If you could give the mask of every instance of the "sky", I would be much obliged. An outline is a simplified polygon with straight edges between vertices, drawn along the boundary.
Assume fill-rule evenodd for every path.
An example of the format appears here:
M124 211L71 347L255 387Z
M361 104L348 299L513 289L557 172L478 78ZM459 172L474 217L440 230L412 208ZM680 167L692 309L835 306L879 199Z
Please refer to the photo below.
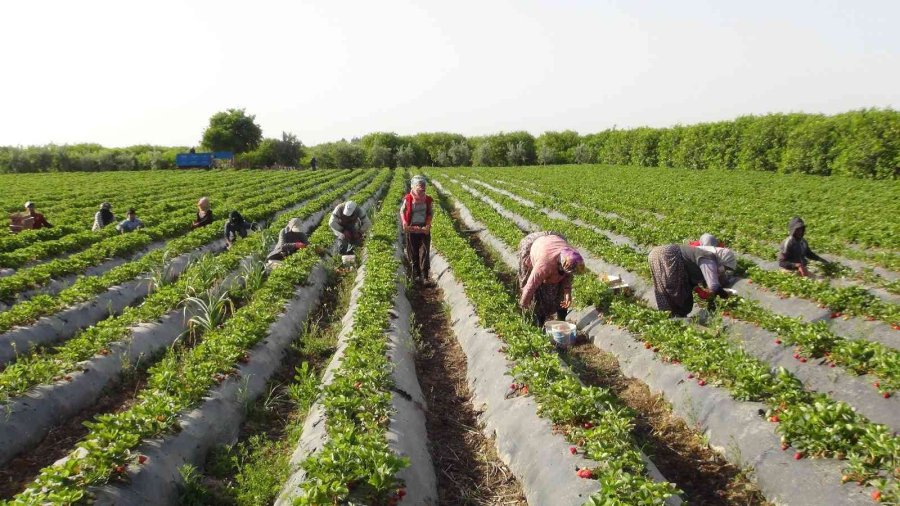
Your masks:
M606 129L696 123L771 112L813 112L830 114L867 107L900 107L900 0L623 1L602 0L306 1L152 1L38 0L0 2L0 145L94 142L109 146L141 144L197 145L212 113L230 108L246 108L269 138L291 131L309 145L386 130L405 135L433 130L478 135L514 130L543 131L570 129L586 134Z

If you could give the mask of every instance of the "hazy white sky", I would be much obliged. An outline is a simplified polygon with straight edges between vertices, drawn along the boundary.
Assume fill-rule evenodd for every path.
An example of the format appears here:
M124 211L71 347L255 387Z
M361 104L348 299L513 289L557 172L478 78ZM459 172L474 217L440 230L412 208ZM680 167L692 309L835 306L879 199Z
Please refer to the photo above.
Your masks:
M467 1L189 1L5 1L0 4L0 145L93 142L114 147L135 144L196 145L211 113L238 106L255 115L266 136L278 136L282 130L294 132L308 145L382 130L408 134L425 131L449 131L472 135L523 129L533 133L570 128L585 134L611 127L657 126L732 118L741 114L796 111L833 113L863 107L900 107L900 0L658 1Z

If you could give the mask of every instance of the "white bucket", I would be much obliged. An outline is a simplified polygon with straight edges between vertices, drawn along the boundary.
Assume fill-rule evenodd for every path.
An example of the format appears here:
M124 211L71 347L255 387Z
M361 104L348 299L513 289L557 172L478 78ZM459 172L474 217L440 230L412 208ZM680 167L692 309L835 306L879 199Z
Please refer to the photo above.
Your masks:
M556 346L562 348L567 348L575 343L577 336L577 329L576 325L565 321L557 320L551 320L544 323L544 330L550 337Z

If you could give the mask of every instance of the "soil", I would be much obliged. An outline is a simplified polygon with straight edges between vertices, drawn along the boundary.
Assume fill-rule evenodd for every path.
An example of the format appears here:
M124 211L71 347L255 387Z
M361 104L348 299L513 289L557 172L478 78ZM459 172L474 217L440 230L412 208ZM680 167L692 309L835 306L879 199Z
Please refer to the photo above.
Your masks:
M147 376L147 368L131 369L125 375L122 382L103 394L98 401L61 425L54 428L49 432L42 442L32 449L8 462L0 471L0 499L10 499L21 491L38 476L41 470L69 454L77 443L88 433L88 428L83 424L100 414L127 410L136 402L137 394L145 387Z
M350 294L357 270L343 267L329 271L329 277L317 307L309 317L301 334L302 340L289 347L285 359L270 380L270 393L257 400L250 408L247 419L241 427L237 443L231 447L219 448L208 456L202 483L205 490L204 504L237 504L233 494L236 475L240 470L231 459L234 448L255 436L261 436L270 441L287 441L307 413L297 410L297 405L289 400L287 390L294 380L295 368L306 362L318 375L326 367L336 349L337 336L341 329L341 319L349 306ZM273 448L271 452L293 451L293 443Z
M572 348L562 356L585 384L607 388L635 413L635 437L662 474L684 492L683 497L692 505L760 506L769 504L745 471L731 464L708 446L700 434L671 413L670 405L661 396L652 394L644 383L624 377L614 356L587 343ZM492 268L509 290L516 292L517 282L515 274L491 256L488 248L475 236L470 234L468 240L488 266ZM453 212L454 226L459 226L461 219ZM427 373L420 372L420 378L427 377Z
M575 346L564 354L564 360L569 363L584 383L608 389L619 398L622 403L635 412L635 425L634 434L644 450L666 478L680 488L688 502L695 505L764 505L769 504L756 486L741 469L731 464L708 446L699 434L671 412L669 404L659 395L652 394L646 384L623 376L613 355L600 350L588 343Z
M458 505L527 505L521 486L496 453L493 440L483 434L466 380L467 367L465 354L453 335L443 304L443 293L438 287L426 286L409 291L416 322L418 352L416 360L417 375L428 405L426 421L430 451L437 475L439 504Z

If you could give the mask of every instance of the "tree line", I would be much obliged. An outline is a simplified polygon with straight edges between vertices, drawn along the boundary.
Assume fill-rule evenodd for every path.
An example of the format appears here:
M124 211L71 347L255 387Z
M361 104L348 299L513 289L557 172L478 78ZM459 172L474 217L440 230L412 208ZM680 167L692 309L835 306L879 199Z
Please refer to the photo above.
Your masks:
M452 166L503 166L601 163L615 165L701 169L744 170L847 176L876 179L896 179L900 173L900 113L891 109L867 109L832 115L794 113L739 117L734 120L661 128L612 129L585 135L572 131L546 132L538 136L522 131L470 137L446 132L399 135L380 131L356 138L306 147L292 134L284 132L279 139L263 139L254 117L237 108L213 115L200 145L238 153L235 163L238 167L308 166L314 156L321 168ZM174 167L174 154L184 149L149 146L106 148L92 144L71 146L0 147L0 172L33 172L40 171L161 169Z

